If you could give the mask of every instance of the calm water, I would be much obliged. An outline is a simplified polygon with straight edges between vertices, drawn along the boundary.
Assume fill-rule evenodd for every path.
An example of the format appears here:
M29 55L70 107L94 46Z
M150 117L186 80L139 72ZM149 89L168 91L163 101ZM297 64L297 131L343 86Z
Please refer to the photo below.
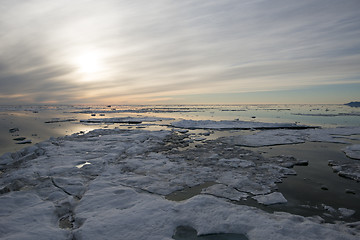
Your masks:
M13 139L17 137L24 137L35 143L54 137L68 135L82 131L87 131L98 128L112 128L116 127L123 128L127 128L132 127L125 124L102 124L92 125L80 123L79 120L92 118L153 116L158 117L169 117L177 119L212 120L232 120L237 119L247 121L274 122L297 122L301 124L326 127L347 126L360 126L360 108L353 108L343 105L208 105L204 106L200 105L192 106L185 105L167 106L160 106L155 106L48 106L0 106L0 154L16 151L24 147L16 143ZM76 119L75 121L67 122L44 123L53 120L65 120L67 119ZM159 128L158 124L165 124L157 122L145 127L149 129ZM19 132L9 133L11 128L18 128ZM91 115L96 113L96 117Z

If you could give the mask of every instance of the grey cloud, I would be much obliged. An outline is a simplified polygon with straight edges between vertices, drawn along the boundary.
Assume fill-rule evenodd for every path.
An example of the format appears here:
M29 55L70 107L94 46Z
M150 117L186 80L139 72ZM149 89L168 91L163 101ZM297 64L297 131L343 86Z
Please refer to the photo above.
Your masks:
M201 89L205 86L215 86L214 91L219 84L228 84L229 91L236 89L251 78L258 79L259 83L274 81L271 77L278 78L273 86L297 86L300 81L306 82L312 79L320 84L344 81L360 74L356 67L359 63L360 35L360 5L357 0L337 1L330 0L318 1L287 1L283 0L267 1L118 1L39 1L5 1L0 11L4 13L0 23L0 76L1 92L8 93L26 92L34 95L37 101L54 98L58 101L75 101L81 93L98 89L109 90L109 95L124 94L159 93L170 92L174 90ZM102 49L112 53L103 60L111 70L109 78L98 82L80 83L69 76L76 70L63 57L85 46ZM111 93L112 89L119 89L118 93ZM147 86L149 82L154 82L153 86ZM122 89L128 87L128 91Z

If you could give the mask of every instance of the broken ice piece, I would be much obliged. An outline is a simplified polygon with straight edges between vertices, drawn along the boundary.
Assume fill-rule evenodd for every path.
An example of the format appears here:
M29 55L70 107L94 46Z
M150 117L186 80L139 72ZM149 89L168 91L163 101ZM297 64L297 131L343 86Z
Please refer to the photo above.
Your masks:
M355 145L348 146L342 149L345 153L347 157L360 160L360 144L353 144Z
M275 192L265 195L260 195L252 197L254 199L259 203L265 205L269 205L283 203L287 203L287 201L283 195L279 192Z
M339 211L341 215L345 217L349 217L355 214L356 211L351 209L343 208L338 208Z

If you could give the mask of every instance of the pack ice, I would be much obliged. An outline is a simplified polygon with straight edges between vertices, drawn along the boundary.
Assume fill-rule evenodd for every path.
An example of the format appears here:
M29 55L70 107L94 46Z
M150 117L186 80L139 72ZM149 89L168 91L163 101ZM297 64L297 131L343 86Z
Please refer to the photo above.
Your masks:
M7 239L171 239L178 226L188 226L196 230L198 235L225 233L240 234L248 239L359 239L359 223L344 224L346 223L327 224L322 222L320 217L307 218L282 212L268 213L256 208L234 203L234 201L251 197L264 204L275 204L287 201L280 193L275 191L277 182L281 182L284 176L297 173L290 167L303 163L283 156L267 159L224 139L207 141L195 148L184 148L187 144L187 132L105 129L92 131L84 135L75 135L59 138L54 138L14 153L4 154L0 159L0 239ZM204 189L201 194L180 202L168 201L165 196L175 191L210 182L214 184Z

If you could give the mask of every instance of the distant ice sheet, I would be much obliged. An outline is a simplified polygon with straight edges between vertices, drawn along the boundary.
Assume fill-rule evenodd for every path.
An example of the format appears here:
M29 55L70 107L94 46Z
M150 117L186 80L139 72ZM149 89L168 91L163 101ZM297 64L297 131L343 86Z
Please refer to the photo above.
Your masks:
M190 129L218 129L216 130L225 129L277 129L282 128L293 129L297 129L312 128L311 126L299 125L292 123L266 123L262 122L240 121L234 121L224 120L220 121L204 120L180 120L182 121L173 122L171 125L174 127Z
M352 139L351 135L360 134L360 127L345 127L341 128L335 128L313 129L292 130L286 129L280 129L261 131L249 135L239 136L234 136L227 139L233 142L237 145L255 147L276 145L293 144L303 143L307 141L314 142L346 143L348 143ZM349 147L344 150L346 152L354 158L359 157L358 154L359 150L354 149Z
M174 120L173 118L169 118L151 117L123 117L119 118L94 118L82 120L80 120L80 122L87 123L136 123L149 122L153 122L167 120Z

